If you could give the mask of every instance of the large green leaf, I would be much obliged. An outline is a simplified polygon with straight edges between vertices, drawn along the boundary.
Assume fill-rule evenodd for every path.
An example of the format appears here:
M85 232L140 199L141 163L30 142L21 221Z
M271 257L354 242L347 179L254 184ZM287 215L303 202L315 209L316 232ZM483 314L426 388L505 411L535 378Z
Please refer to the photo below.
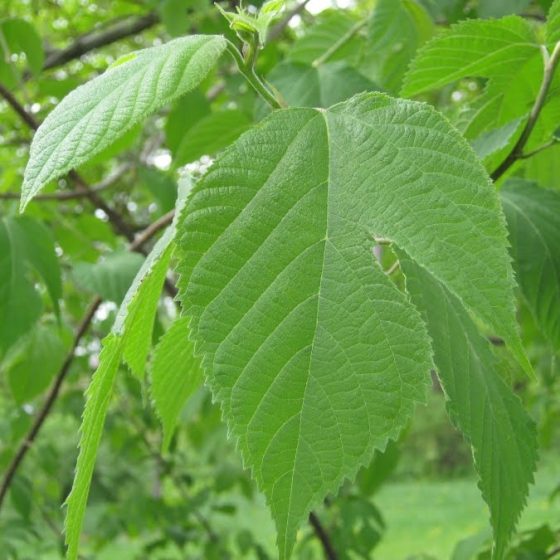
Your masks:
M383 449L389 440L396 438L412 412L415 401L422 401L431 359L429 340L419 313L381 270L371 251L376 237L391 240L442 281L468 308L508 342L526 366L515 324L512 274L506 247L506 232L497 197L484 170L463 138L429 105L365 93L328 110L292 109L275 112L256 129L248 132L215 163L193 193L182 225L181 250L182 298L207 377L246 462L268 500L277 526L280 558L288 558L298 526L314 506L370 460L375 449Z
M157 413L162 422L164 435L163 444L164 451L168 448L180 411L189 397L202 384L202 371L198 359L194 357L193 346L188 339L188 317L181 317L174 322L159 341L154 351L151 373L152 383L151 393Z
M560 0L555 0L551 6L549 10L547 19L546 38L548 43L555 43L560 40Z
M191 36L174 40L166 44L137 52L134 56L110 69L102 75L73 91L51 112L34 137L22 189L21 207L25 208L27 204L45 184L75 167L79 166L111 144L124 133L157 109L200 84L225 49L225 40L219 36Z
M73 486L67 501L68 509L66 517L66 541L68 545L68 559L73 560L77 559L80 532L82 526L95 460L116 375L121 359L139 376L143 373L145 363L152 337L153 323L175 236L177 219L174 219L145 260L133 281L121 305L110 334L104 339L98 368L94 375L88 391L81 429L80 449ZM191 181L187 178L180 183L177 213L182 211Z
M489 506L495 541L494 558L500 560L503 556L509 539L525 503L536 465L537 455L536 428L518 399L496 371L496 360L487 341L480 334L459 300L454 296L426 270L405 258L400 259L407 280L406 284L413 301L425 318L433 345L435 365L444 390L450 415L472 446L475 464L480 480L479 485L484 499Z
M560 352L560 193L540 188L534 183L517 179L509 180L500 192L510 234L511 249L518 280L522 293L540 329Z

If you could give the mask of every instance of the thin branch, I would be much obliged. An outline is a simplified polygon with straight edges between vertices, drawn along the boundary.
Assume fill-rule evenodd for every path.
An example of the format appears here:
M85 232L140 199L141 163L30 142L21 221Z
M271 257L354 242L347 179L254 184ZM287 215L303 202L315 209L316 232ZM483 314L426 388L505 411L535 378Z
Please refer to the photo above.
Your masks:
M49 69L63 65L72 60L76 59L89 52L96 49L135 35L143 31L152 27L159 22L159 18L157 14L153 12L140 17L131 17L115 23L104 30L99 32L90 32L78 38L70 45L64 49L53 51L47 55L43 68L44 70Z
M31 114L26 111L24 107L20 104L10 91L7 89L0 83L0 94L25 123L30 128L35 131L38 128L39 124Z
M90 304L75 333L73 343L59 371L43 405L35 419L31 428L20 445L15 455L7 469L0 485L0 510L15 475L22 462L42 427L59 395L62 384L68 373L75 357L75 351L88 329L102 301L101 297L96 297ZM173 220L174 211L170 211L152 224L132 241L129 247L129 251L137 251L148 241L169 224Z
M111 187L125 174L132 168L131 164L122 164L116 171L100 182L94 185L90 186L90 191L96 193L106 190ZM89 193L82 191L75 191L58 192L34 196L34 200L41 201L58 201L73 200L87 197ZM6 192L4 193L0 193L0 200L19 200L21 197L21 193L11 192Z
M534 104L531 110L526 124L518 140L510 152L504 160L491 175L492 180L496 181L503 176L514 163L519 159L523 157L523 150L535 126L546 100L553 78L555 70L560 60L560 41L555 46L551 55L548 52L545 46L541 46L544 60L544 72L541 86Z
M522 153L519 157L519 159L526 159L530 158L539 153L553 146L559 144L560 140L556 138L554 138L549 141L531 151Z
M321 543L324 553L326 560L338 560L338 555L333 546L329 536L325 529L321 523L319 517L312 511L309 516L309 522L314 530L315 534Z
M72 346L63 363L47 396L46 400L34 421L31 428L20 445L5 473L0 486L0 509L9 489L12 481L19 467L33 443L50 412L59 394L63 382L69 370L74 358L76 348L87 331L94 317L97 310L103 301L97 296L91 303L87 311L79 325L75 334Z
M290 10L286 12L285 16L276 24L270 29L267 38L267 43L272 42L282 35L283 32L289 24L292 19L297 15L303 12L306 6L310 0L304 0L295 6Z

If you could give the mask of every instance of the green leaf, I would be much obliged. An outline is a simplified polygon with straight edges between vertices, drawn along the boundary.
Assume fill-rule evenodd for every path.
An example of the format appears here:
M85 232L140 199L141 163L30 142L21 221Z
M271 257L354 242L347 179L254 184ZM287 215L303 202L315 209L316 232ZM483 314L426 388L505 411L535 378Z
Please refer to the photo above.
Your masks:
M151 392L156 412L161 420L164 434L163 445L163 451L167 450L181 410L188 399L202 383L202 371L198 359L194 357L194 350L193 345L188 338L188 317L181 317L174 322L159 341L154 351L151 373L152 383Z
M33 219L21 216L14 221L18 229L26 259L29 263L39 274L45 283L55 311L55 313L59 314L59 300L62 296L62 289L61 272L51 232L41 223Z
M145 260L133 281L121 305L110 334L104 339L98 368L87 391L87 398L81 427L80 450L72 490L67 500L68 508L66 518L66 542L68 546L67 559L74 560L78 557L78 545L96 456L118 367L122 358L136 375L142 374L152 336L153 322L175 235L176 235L176 217ZM177 216L182 212L190 186L190 178L184 178L180 184L177 208Z
M19 73L14 64L10 62L10 56L14 54L25 53L27 64L32 73L37 74L41 71L44 60L44 53L41 39L33 25L25 20L17 18L7 18L0 21L0 80L10 87L17 87L19 79Z
M60 271L51 235L40 223L28 217L0 219L0 354L22 336L28 332L41 313L42 307L41 297L32 284L30 272L35 271L43 278L53 302L54 311L58 314L58 300L61 294Z
M479 136L471 141L471 145L478 157L482 160L491 160L491 167L496 167L500 161L494 164L494 159L501 155L502 150L507 147L511 147L514 138L516 138L516 133L521 130L521 125L525 123L525 118L518 118L498 128L492 129L483 133Z
M528 7L532 0L479 0L478 11L479 16L485 18L499 18L508 15L521 13Z
M428 105L365 93L328 110L294 109L274 112L259 127L245 134L215 162L193 193L182 225L180 266L183 302L208 381L247 464L268 501L277 526L281 560L289 557L297 529L312 508L371 459L375 449L383 449L409 419L416 401L422 401L431 361L430 345L421 316L383 272L373 255L374 237L391 240L434 274L477 315L509 343L520 358L525 360L515 325L512 273L506 247L506 231L497 196L484 170L461 135Z
M317 19L317 23L307 30L305 34L294 42L287 56L289 61L311 64L327 52L335 43L349 32L358 21L345 10L328 10L320 14ZM364 40L356 34L334 53L330 60L345 60L349 64L356 63L360 56Z
M86 392L86 402L80 432L79 452L72 489L66 501L67 509L65 527L67 548L67 559L72 560L77 559L80 534L97 452L100 442L106 415L112 394L117 371L121 360L122 344L122 339L111 333L103 342L103 348L99 357L99 365Z
M540 188L534 183L517 179L509 180L500 192L510 234L511 249L518 282L522 293L539 327L554 346L560 352L560 223L558 217L560 213L560 193Z
M414 96L466 78L487 78L483 94L475 98L468 112L464 113L460 125L466 137L474 139L485 131L499 128L514 120L524 116L530 111L538 92L543 74L542 57L534 29L526 20L516 16L511 16L496 20L467 20L454 25L437 36L420 49L405 77L401 95ZM547 112L549 105L558 106L558 100L551 96L544 107ZM533 136L535 140L549 132L544 128ZM556 121L548 126L557 126Z
M198 121L209 114L211 110L210 105L203 93L198 88L182 96L175 101L167 117L165 125L165 132L166 144L174 154L186 132Z
M105 300L120 303L123 299L132 281L138 272L145 259L141 254L124 251L117 251L107 255L95 263L76 263L72 272L74 279L80 287L100 296Z
M133 126L162 106L199 85L215 64L225 48L225 40L219 36L191 36L177 39L163 45L139 51L135 57L107 71L102 75L73 91L52 111L36 133L32 144L22 190L21 209L25 207L46 183L81 165L108 146Z
M555 0L552 4L549 10L547 18L546 33L546 39L548 44L553 44L560 41L560 0Z
M17 403L22 404L32 399L44 391L54 376L59 370L65 358L66 352L66 346L53 326L40 325L34 328L28 335L12 348L2 365L2 369L6 372L10 389Z
M376 3L368 28L366 49L368 54L366 64L375 66L374 80L387 90L394 92L399 92L404 74L417 49L434 34L434 25L430 16L421 4L414 0L381 0Z
M138 176L142 185L152 194L157 203L161 213L166 213L174 208L177 197L177 183L169 174L154 167L149 167L139 166L137 169Z
M466 77L482 77L494 80L510 80L522 64L533 57L540 56L539 48L533 29L527 21L515 15L497 20L486 21L478 20L467 20L454 25L437 36L420 49L405 77L402 94L408 96L414 96L426 91L432 90Z
M458 299L454 296L426 270L405 258L400 259L407 281L407 289L414 303L424 316L432 342L435 365L444 390L450 415L472 446L475 465L480 479L479 486L490 511L495 543L494 559L502 559L514 527L524 506L537 461L537 446L535 425L525 411L519 399L506 384L496 370L496 360L487 341L479 334L475 325Z
M299 63L284 62L274 68L267 78L280 92L290 106L307 107L326 107L342 101L357 93L379 89L376 85L359 72L342 61L323 64L317 67Z
M183 137L177 148L173 162L176 167L195 161L204 155L213 155L233 142L252 125L247 115L241 111L232 109L212 113L196 122Z

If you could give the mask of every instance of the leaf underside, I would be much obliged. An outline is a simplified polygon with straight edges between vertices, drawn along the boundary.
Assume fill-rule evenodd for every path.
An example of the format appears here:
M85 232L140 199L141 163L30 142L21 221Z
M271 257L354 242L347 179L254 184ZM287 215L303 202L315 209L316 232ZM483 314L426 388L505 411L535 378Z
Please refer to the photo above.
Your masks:
M179 241L182 298L209 383L246 462L267 498L277 526L280 558L289 558L297 528L314 506L371 459L373 452L397 436L418 402L423 400L431 358L429 339L418 311L381 270L371 251L376 237L390 239L443 283L461 302L522 355L515 326L512 275L506 248L506 232L497 197L483 169L464 140L442 117L427 105L366 93L325 111L294 108L274 113L224 152L195 190L182 223Z
M160 107L199 85L209 72L225 49L225 39L220 36L195 36L175 39L163 45L140 51L128 60L115 66L97 78L74 90L49 114L34 136L22 188L21 208L24 209L27 204L48 182L81 165L106 148L136 124Z

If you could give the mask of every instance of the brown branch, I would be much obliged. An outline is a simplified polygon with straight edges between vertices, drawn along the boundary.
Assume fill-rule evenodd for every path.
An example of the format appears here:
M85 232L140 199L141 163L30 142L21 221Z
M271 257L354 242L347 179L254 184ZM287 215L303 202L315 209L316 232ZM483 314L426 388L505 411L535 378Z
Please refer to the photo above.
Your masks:
M94 31L77 38L73 43L64 49L53 51L47 55L43 68L44 70L54 68L63 65L72 60L79 58L83 55L93 50L113 43L125 38L133 36L147 29L152 27L159 22L159 18L157 14L153 12L140 17L131 17L115 23L104 30L96 32Z
M89 327L102 301L101 297L96 297L89 306L76 331L72 345L59 371L43 405L35 419L31 428L20 445L15 455L7 469L0 485L0 510L15 475L18 469L37 436L49 414L59 394L63 382L66 377L75 356L75 351ZM175 211L170 211L152 224L132 241L129 247L130 251L137 251L148 241L164 228L171 223Z
M552 54L549 54L545 46L542 47L544 62L544 70L543 79L537 97L531 110L526 124L519 138L510 152L503 161L491 175L492 180L496 181L503 176L516 161L524 157L523 151L528 140L535 126L546 100L553 78L555 70L560 60L560 41L554 47Z
M323 548L324 554L326 560L338 560L338 555L333 546L329 536L325 529L321 523L317 515L312 511L309 516L309 522L313 529Z

